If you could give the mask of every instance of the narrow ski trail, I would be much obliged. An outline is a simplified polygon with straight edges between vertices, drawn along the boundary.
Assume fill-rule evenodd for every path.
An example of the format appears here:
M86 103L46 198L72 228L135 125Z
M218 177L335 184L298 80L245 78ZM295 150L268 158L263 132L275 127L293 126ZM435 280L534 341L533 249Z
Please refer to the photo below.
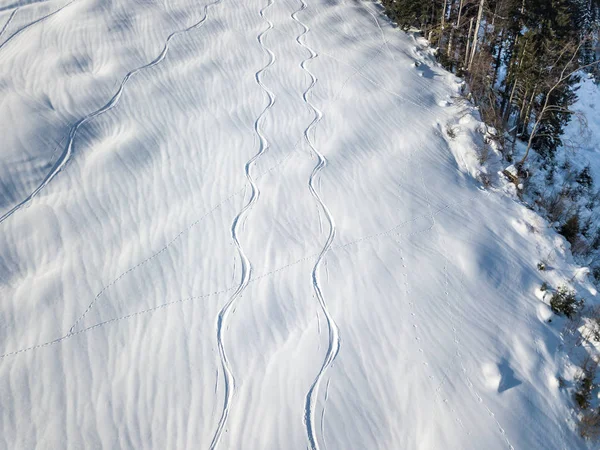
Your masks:
M318 273L324 257L333 244L336 232L335 222L329 210L316 189L315 183L319 174L327 165L327 160L324 155L320 153L314 144L314 129L323 117L322 112L309 101L308 95L317 83L317 79L307 67L307 63L316 58L318 54L302 40L311 29L297 18L297 14L306 9L308 5L302 0L301 8L291 16L305 30L296 39L301 46L310 52L310 56L301 63L301 67L309 76L311 80L310 85L303 94L304 101L314 111L314 119L304 132L304 138L310 149L317 156L318 161L309 178L308 187L311 194L316 200L324 214L329 225L329 231L327 239L312 269L311 277L314 291L327 322L329 343L325 357L320 370L313 382L305 398L304 418L308 440L312 450L320 449L316 428L315 407L318 396L319 386L327 370L335 359L340 349L341 344L338 327L328 309L320 286Z
M582 297L593 287L569 258L568 245L553 227L518 201L513 186L492 170L486 190L479 180L481 150L499 157L475 108L459 100L463 82L437 64L425 40L394 27L375 0L289 0L140 2L79 0L47 20L27 25L73 0L54 0L35 7L30 0L18 0L32 5L0 12L0 43L27 26L0 49L1 197L6 199L0 217L31 194L54 168L42 191L0 224L0 395L11 402L0 411L0 449L113 447L220 450L255 449L361 450L506 449L590 450L572 421L572 398L559 382L574 383L576 337L561 339L566 320L554 316L539 288L543 281L554 289L569 278ZM540 273L535 265L551 258L553 270Z
M81 127L92 120L96 117L105 113L113 108L118 104L128 82L133 76L142 71L157 65L165 59L169 49L170 41L178 35L187 33L199 27L205 22L208 17L208 9L222 2L224 0L217 0L212 3L205 5L202 19L196 22L189 27L172 32L167 38L160 54L152 61L142 66L136 68L128 72L121 82L117 91L106 104L93 112L86 115L71 126L64 151L53 165L50 171L36 189L24 199L3 215L0 218L0 224L28 203L43 189L49 184L52 180L66 165L69 161L73 151L74 141ZM52 15L57 13L77 0L72 1L53 13L38 20L27 26L28 27ZM27 27L21 29L9 37L7 41L0 45L0 49L16 35L21 32ZM73 332L77 323L84 317L82 316L71 327L70 332Z
M231 227L231 234L240 258L241 268L241 275L240 284L220 311L217 317L216 332L219 354L224 380L224 396L222 412L210 446L211 450L216 449L219 443L230 412L235 386L235 380L224 344L224 335L227 328L226 323L230 312L233 308L236 300L240 297L246 289L252 277L252 265L245 253L238 236L239 226L244 224L247 215L259 198L261 192L252 176L252 168L257 159L269 150L270 145L261 128L266 115L275 103L275 96L262 82L262 74L276 62L275 54L264 45L264 38L273 28L273 23L265 17L265 11L274 4L274 0L269 0L267 6L260 10L259 15L267 22L268 27L258 35L257 39L261 47L270 56L267 64L254 75L257 83L266 93L268 97L268 103L256 119L254 126L255 132L259 139L259 150L245 165L245 175L250 186L250 197L248 201L235 218Z
M0 50L4 48L7 45L15 38L27 30L35 25L44 21L59 13L78 0L72 0L48 14L45 15L21 27L11 34L4 42L0 43ZM16 8L10 16L8 21L5 26L6 27L16 13L19 8Z
M18 7L14 9L8 18L4 25L0 31L0 38L1 38L11 22L19 9Z

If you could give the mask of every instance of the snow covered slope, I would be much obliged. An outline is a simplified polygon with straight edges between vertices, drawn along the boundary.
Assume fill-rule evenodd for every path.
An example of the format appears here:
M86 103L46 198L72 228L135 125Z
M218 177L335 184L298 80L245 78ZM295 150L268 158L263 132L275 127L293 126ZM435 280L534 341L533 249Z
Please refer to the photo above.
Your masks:
M459 81L433 64L423 41L392 28L373 2L344 0L168 0L3 1L0 9L0 447L10 449L102 448L279 449L570 449L585 447L571 427L568 396L556 382L565 369L557 325L545 323L550 313L535 295L543 276L570 277L572 267L562 265L549 275L536 271L535 264L560 242L541 219L506 196L483 190L469 172L468 160L480 138L465 126L460 149L444 131L464 110L454 101Z

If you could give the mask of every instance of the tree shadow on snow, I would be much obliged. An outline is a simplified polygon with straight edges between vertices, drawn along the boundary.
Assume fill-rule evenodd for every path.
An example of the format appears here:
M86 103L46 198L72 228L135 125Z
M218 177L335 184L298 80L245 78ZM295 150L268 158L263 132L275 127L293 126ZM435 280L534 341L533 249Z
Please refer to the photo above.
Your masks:
M440 75L432 70L429 66L423 63L419 63L416 67L418 71L422 72L422 76L425 78L432 79L435 77L439 77Z

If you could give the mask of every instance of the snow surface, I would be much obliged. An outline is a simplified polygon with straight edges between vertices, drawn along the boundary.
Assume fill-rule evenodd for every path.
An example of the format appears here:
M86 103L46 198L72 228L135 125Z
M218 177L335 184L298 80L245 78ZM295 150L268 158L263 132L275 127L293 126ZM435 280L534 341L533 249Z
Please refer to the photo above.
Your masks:
M543 220L500 190L484 190L472 174L482 136L475 119L456 101L460 81L434 64L425 42L388 24L376 3L336 0L155 1L93 0L55 1L7 0L0 5L0 447L9 449L48 448L355 449L584 449L574 430L569 394L559 388L557 376L568 378L568 358L560 350L560 327L538 295L541 282L573 277L575 266L560 262L569 250ZM551 250L557 258L553 270L541 273L534 266ZM447 123L460 124L453 139L447 132Z
M591 174L596 181L600 180L600 110L600 87L592 78L583 74L577 90L577 100L571 109L576 112L565 130L563 138L566 157L580 168L589 165Z

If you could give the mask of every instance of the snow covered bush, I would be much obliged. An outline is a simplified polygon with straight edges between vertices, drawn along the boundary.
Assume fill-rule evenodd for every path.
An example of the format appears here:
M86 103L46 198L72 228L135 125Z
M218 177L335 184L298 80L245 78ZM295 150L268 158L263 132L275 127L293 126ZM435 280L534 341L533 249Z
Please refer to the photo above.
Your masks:
M581 413L579 417L579 431L581 436L587 439L594 440L600 437L600 410L597 406L593 408L593 393L599 387L595 381L598 367L598 360L588 355L584 360L577 380L576 389L574 395L574 399Z
M591 440L597 440L600 436L600 411L595 410L593 411L588 411L583 413L580 419L579 428L580 433L583 438Z
M583 365L577 384L577 389L574 395L574 399L578 406L582 410L587 410L591 405L592 397L592 393L595 387L594 381L597 369L597 363L590 358L587 358Z
M577 240L580 230L579 218L579 214L577 213L570 217L560 229L560 234L562 234L573 247Z
M570 319L572 319L581 309L584 303L582 299L577 299L575 291L561 284L553 294L550 303L551 308L553 312L559 315L563 315Z

